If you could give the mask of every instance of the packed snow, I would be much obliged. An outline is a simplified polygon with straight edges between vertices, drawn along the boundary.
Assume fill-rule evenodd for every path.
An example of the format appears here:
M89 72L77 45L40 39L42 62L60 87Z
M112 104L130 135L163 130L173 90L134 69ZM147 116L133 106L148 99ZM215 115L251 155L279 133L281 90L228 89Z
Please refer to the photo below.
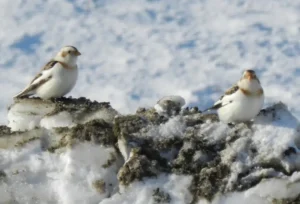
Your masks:
M110 123L118 113L117 111L112 108L94 107L94 111L88 110L94 105L87 105L83 103L80 105L83 107L82 110L78 110L74 109L75 104L71 104L70 106L66 106L64 111L56 111L60 110L61 106L56 104L53 102L45 100L41 101L36 99L26 99L21 102L17 99L15 103L10 106L7 114L8 124L12 131L19 131L30 130L35 128L42 127L48 129L59 127L72 127L78 124L83 124L93 120L101 118L105 121ZM66 99L70 101L73 99Z
M167 116L172 114L172 112L176 112L176 110L180 110L185 104L185 99L180 96L166 96L162 98L153 106L158 114L163 115L167 115Z
M117 182L116 177L112 176L118 169L114 166L105 169L101 166L106 162L106 159L114 150L110 148L105 148L94 145L84 143L77 146L73 149L69 150L62 154L52 154L48 152L41 151L40 146L35 142L22 149L14 149L10 151L4 150L0 150L1 160L0 166L5 169L6 174L12 175L9 179L4 181L1 185L1 203L8 203L14 201L21 203L62 203L66 204L77 203L97 203L112 193L115 189ZM98 180L104 180L109 190L99 193L93 186L93 182Z

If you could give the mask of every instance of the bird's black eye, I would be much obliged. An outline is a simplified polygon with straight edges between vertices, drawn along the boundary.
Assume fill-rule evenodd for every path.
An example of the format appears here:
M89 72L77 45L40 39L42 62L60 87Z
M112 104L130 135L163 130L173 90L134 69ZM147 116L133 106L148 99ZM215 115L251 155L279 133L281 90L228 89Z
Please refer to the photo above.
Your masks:
M70 54L71 52L69 49L68 53Z

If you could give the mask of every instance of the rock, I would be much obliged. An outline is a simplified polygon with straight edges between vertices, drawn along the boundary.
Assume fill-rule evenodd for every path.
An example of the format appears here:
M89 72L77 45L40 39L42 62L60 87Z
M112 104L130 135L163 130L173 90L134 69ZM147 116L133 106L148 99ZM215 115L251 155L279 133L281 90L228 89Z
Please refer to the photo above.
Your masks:
M39 98L24 98L20 99L14 99L14 103L9 107L8 116L8 127L10 127L12 131L19 131L30 130L35 128L42 127L49 129L56 127L65 127L74 126L77 124L85 124L85 123L95 119L100 119L100 118L109 123L111 123L116 115L118 114L107 102L99 103L95 101L93 102L87 99L83 98L76 99L70 98L61 98L53 100L42 100Z
M155 104L154 108L158 114L168 116L176 115L180 112L181 108L181 107L185 105L185 100L180 96L166 96L162 98Z
M106 185L104 181L100 179L101 180L97 180L93 181L92 185L95 189L96 191L102 194L103 193L105 193L106 189L105 191L106 186L105 188Z
M274 199L272 200L272 204L299 204L300 202L300 196L299 194L296 198L284 199Z
M6 176L7 176L6 173L2 170L0 170L0 182L5 180Z
M136 181L140 181L144 178L157 176L159 172L159 164L154 161L156 160L152 160L152 161L142 154L141 153L139 148L133 148L130 153L130 157L129 158L121 168L118 173L118 178L120 185L124 185L127 186L133 182Z
M58 149L66 147L71 147L77 143L89 141L95 144L100 144L106 146L114 146L117 141L117 139L113 133L112 125L108 123L101 119L96 119L91 121L84 124L79 124L73 127L69 128L68 127L54 128L51 137L55 134L57 139L48 145L48 150L52 152Z
M166 112L167 114L158 114L155 109L139 108L133 115L120 115L107 103L92 102L83 98L75 99L65 98L48 101L33 98L31 99L18 99L9 109L9 126L0 126L0 148L8 150L15 148L22 150L31 145L37 145L41 152L39 156L68 158L62 168L67 176L71 176L65 181L71 181L75 178L79 177L89 190L98 194L100 201L106 197L116 195L120 190L125 189L122 193L126 195L126 190L130 190L132 185L139 182L145 186L150 179L154 180L158 178L167 177L171 175L186 176L190 178L185 184L185 188L191 196L192 203L196 203L202 199L213 202L233 193L253 193L263 199L271 200L275 203L295 203L299 198L276 197L271 193L263 195L258 194L267 182L278 181L292 186L290 191L294 192L300 179L300 159L299 152L300 140L298 120L290 113L285 105L281 103L276 104L261 111L255 120L250 123L240 123L229 125L220 122L216 114L203 114L196 108L186 108L181 111L181 106ZM162 184L158 184L147 193L155 203L171 203L176 199ZM12 183L13 176L21 176L31 169L10 169L8 161L1 169L0 176ZM22 172L17 174L11 172ZM91 173L85 175L86 171Z
M171 198L169 194L164 192L159 188L157 188L153 190L153 194L152 195L155 203L169 203L171 202Z
M0 126L0 149L7 149L15 147L21 147L26 144L33 141L38 140L42 137L45 133L43 129L38 129L38 128L27 131L12 131L11 128L10 128L6 126Z
M194 197L194 201L197 201L198 198L203 197L210 201L211 201L214 196L219 193L224 193L226 188L226 182L230 171L228 166L223 164L218 164L220 165L216 165L209 167L205 167L201 169L199 174L195 173L195 175L191 186L190 189L193 193Z

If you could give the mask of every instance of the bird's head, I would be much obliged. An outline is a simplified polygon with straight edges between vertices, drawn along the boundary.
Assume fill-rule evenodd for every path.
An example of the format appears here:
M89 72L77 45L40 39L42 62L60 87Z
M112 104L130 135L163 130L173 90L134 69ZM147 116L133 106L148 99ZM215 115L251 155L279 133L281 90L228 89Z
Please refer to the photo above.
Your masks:
M262 89L260 82L254 70L249 70L251 69L244 71L242 77L239 81L238 83L239 87L251 92L256 92L261 89Z
M66 46L62 48L61 49L57 54L54 59L71 65L75 65L77 60L77 57L81 55L81 54L76 47L72 46Z
M254 80L258 80L258 79L254 70L245 70L243 74L243 75L242 79L246 79L250 81Z

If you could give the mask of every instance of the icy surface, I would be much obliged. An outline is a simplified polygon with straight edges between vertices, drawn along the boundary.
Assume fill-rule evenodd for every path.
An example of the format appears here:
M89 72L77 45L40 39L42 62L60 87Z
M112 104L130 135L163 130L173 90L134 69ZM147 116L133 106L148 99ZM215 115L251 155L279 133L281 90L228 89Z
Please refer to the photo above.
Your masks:
M55 107L54 104L46 103L33 103L29 101L28 102L18 103L17 103L13 105L9 108L7 116L8 120L8 126L14 130L28 130L33 129L40 126L40 123L43 117L48 113L49 113L54 110Z

